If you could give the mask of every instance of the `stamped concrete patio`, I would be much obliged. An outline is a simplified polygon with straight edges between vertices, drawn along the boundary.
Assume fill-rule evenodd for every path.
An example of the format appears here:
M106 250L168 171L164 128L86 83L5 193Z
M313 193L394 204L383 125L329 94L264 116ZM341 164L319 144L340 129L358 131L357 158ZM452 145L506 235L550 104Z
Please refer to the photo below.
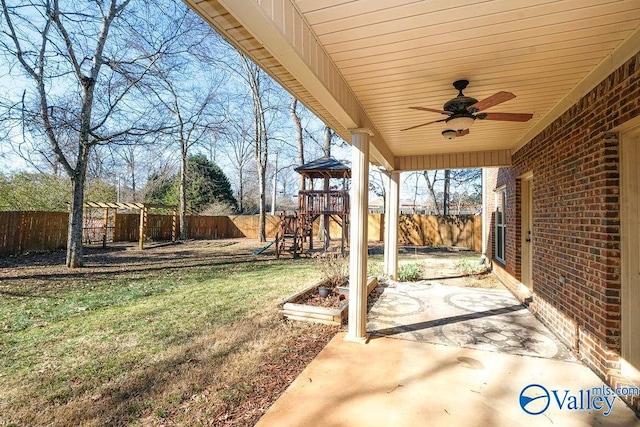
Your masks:
M570 351L506 289L481 289L442 285L436 281L424 281L415 283L402 283L390 282L383 284L382 293L369 312L368 330L370 334L394 338L449 345L513 354L569 360L574 360Z
M299 376L259 422L257 426L415 426L419 425L466 426L508 426L519 425L542 426L640 426L640 420L620 399L611 397L612 407L610 411L603 397L593 399L594 389L603 390L604 383L591 371L576 360L568 349L516 299L506 289L493 286L488 289L452 286L461 276L448 259L435 255L426 258L432 269L427 274L428 280L413 283L387 282L380 286L378 299L371 302L368 318L369 343L365 345L343 342L344 334L338 334Z

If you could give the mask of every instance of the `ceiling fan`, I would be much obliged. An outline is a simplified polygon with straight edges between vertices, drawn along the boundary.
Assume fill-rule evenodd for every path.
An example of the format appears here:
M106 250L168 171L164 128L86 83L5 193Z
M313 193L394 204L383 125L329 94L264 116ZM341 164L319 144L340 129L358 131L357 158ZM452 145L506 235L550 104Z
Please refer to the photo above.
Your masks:
M534 114L522 113L500 113L496 112L490 113L479 112L517 97L509 92L501 91L480 101L474 98L465 96L462 91L469 85L469 80L458 80L453 83L454 88L459 91L458 96L445 103L442 110L423 107L408 107L415 110L439 113L448 116L442 119L429 122L403 129L400 131L405 131L440 122L446 122L447 129L441 133L445 138L450 139L468 134L470 126L474 123L476 119L485 120L510 121L517 122L526 122L532 118Z

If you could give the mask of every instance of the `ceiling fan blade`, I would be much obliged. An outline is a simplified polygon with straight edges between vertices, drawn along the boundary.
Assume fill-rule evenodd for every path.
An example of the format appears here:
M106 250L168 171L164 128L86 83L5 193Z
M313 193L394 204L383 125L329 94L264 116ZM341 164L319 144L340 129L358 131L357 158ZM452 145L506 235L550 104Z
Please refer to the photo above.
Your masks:
M442 120L438 120L425 123L407 128L403 129L401 129L401 131L405 131L421 127L435 123L444 121L447 119L440 119Z
M442 110L434 109L423 107L408 107L408 108L416 110L431 112L445 114L449 115L453 113L451 112Z
M470 133L469 129L464 129L466 130L460 130L456 131L456 137L459 137L464 136Z
M501 91L494 94L466 108L470 111L473 110L473 112L485 110L486 109L512 99L516 97L513 93Z
M525 122L529 120L533 117L533 114L525 113L505 113L494 112L490 113L483 113L479 118L486 120L508 121L519 122Z

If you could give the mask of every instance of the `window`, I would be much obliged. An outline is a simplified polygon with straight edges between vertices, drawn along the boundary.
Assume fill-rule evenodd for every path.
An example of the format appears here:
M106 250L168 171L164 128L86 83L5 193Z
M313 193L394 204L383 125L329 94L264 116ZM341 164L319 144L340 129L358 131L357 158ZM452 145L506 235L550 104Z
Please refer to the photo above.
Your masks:
M494 252L495 258L505 264L505 253L506 231L506 221L505 208L506 190L503 188L496 191L495 196L496 207L495 214L495 250Z

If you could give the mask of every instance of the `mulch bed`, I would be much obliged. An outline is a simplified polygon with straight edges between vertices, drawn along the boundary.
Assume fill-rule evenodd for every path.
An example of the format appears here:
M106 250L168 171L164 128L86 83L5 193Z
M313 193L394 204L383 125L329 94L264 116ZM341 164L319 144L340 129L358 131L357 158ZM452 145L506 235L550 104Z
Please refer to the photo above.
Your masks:
M300 304L308 305L312 306L331 308L339 308L346 302L346 297L337 293L336 291L332 291L332 293L326 297L322 297L317 293L311 294L306 298L296 303Z
M334 336L340 330L340 326L314 325L313 332L306 333L292 338L284 350L279 352L269 360L262 362L258 370L258 374L252 377L249 387L252 391L243 402L236 404L230 402L221 410L213 416L213 426L250 426L255 424L288 387Z

